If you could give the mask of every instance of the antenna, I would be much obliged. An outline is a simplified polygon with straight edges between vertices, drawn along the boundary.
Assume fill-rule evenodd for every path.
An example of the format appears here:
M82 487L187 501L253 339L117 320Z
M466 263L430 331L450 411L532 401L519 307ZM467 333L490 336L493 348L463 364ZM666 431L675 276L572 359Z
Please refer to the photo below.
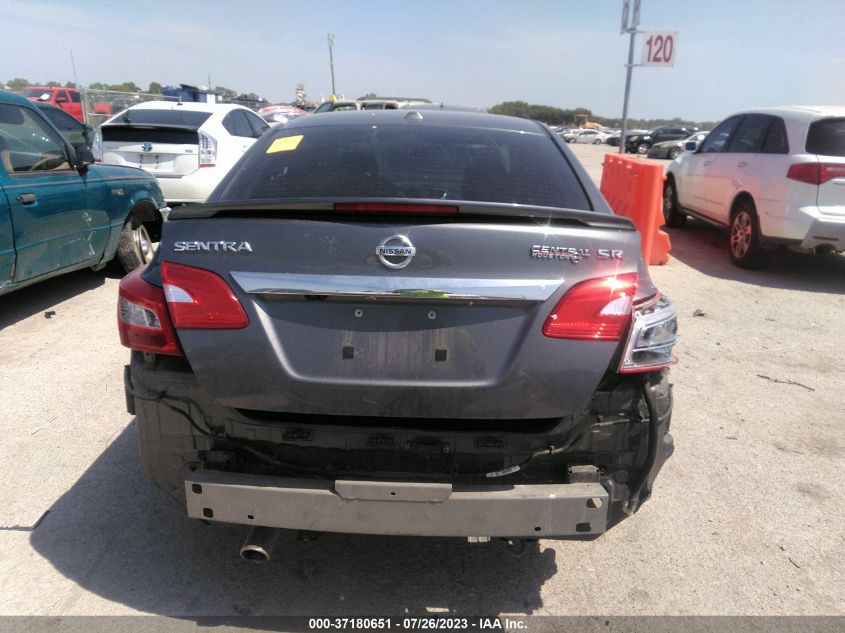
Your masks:
M333 61L334 34L328 34L328 43L330 58L330 64L332 87L332 94L336 95Z
M73 49L70 49L70 55L73 72L74 77L74 81L77 89L80 89L81 87L78 80L75 64L73 53Z

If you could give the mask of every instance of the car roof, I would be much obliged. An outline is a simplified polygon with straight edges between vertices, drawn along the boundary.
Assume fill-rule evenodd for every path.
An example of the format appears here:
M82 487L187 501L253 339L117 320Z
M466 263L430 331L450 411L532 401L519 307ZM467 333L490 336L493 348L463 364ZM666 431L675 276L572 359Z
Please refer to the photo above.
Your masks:
M237 109L250 110L244 106L237 104L221 104L215 103L193 102L159 101L146 101L131 106L127 109L135 110L140 109L165 109L176 110L180 109L192 111L206 112L211 113L226 112Z
M393 110L377 110L343 111L332 113L331 117L300 117L287 124L286 130L316 126L345 126L359 124L400 124L403 120L416 125L479 128L485 128L528 133L543 133L545 127L533 120L501 115L473 112L442 110L424 110L417 111L413 108Z
M845 106L821 106L795 105L793 106L782 106L751 108L734 113L729 116L733 116L747 114L766 114L780 116L789 119L803 121L811 121L819 118L834 117L845 117Z
M8 91L0 90L0 102L5 103L14 103L24 105L31 107L33 102L26 98L21 95Z

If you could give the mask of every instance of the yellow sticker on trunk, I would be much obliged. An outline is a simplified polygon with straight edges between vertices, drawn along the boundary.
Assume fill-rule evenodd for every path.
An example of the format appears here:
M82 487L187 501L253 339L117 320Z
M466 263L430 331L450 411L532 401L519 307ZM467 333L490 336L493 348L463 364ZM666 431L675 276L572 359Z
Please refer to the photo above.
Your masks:
M303 138L303 135L296 135L294 136L289 136L275 139L271 145L267 148L266 152L267 154L280 152L291 151L295 150L298 146Z

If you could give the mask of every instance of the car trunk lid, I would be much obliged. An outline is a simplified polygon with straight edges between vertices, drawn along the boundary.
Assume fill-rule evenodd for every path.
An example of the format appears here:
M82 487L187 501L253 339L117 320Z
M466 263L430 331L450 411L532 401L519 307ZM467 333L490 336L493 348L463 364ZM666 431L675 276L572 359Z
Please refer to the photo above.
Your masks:
M104 163L121 165L140 168L156 176L167 177L178 177L190 174L199 169L199 137L197 129L191 126L161 125L110 124L101 126L103 158Z
M565 292L586 279L639 272L639 237L627 220L597 213L575 212L552 218L513 207L462 205L460 214L450 217L350 217L327 211L295 210L295 204L275 214L260 206L239 212L210 206L181 210L165 226L159 259L213 271L228 282L249 317L249 327L236 330L179 329L182 348L200 382L225 406L260 411L346 415L442 418L551 418L582 411L617 354L620 341L550 339L542 334L543 324ZM647 276L642 277L644 292L651 292Z

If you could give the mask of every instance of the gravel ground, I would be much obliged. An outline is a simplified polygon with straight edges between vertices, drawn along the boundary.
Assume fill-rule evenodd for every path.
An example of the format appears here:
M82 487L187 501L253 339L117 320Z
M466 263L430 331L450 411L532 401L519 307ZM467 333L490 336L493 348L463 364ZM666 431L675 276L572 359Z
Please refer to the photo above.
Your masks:
M394 614L426 612L548 614L845 614L845 458L845 416L842 412L845 356L845 258L777 253L766 272L740 271L729 262L724 234L692 220L685 229L669 230L674 247L669 265L651 268L656 284L676 301L680 324L673 424L676 451L657 480L653 498L635 515L594 541L544 541L517 558L498 544L474 545L455 539L424 539L326 535L314 542L298 542L293 534L284 534L271 564L253 567L236 555L247 529L206 526L191 520L145 480L137 455L135 426L123 403L122 368L129 354L119 344L114 320L118 271L76 272L0 298L0 479L0 615L80 615L148 613L173 615ZM605 146L577 146L573 149L594 177L599 177Z

